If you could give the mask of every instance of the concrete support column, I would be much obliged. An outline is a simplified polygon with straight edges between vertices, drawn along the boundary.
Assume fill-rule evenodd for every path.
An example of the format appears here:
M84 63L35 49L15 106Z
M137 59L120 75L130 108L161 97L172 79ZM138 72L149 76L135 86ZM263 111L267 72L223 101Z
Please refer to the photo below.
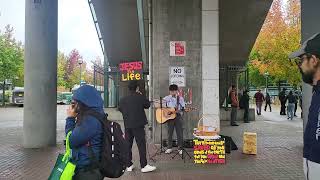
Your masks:
M202 0L202 95L203 115L204 119L203 124L206 126L211 126L216 127L220 130L220 122L219 92L219 0Z
M152 70L152 92L154 100L169 94L168 89L169 85L169 73L170 67L180 66L185 68L185 87L180 87L183 92L184 98L187 103L201 110L202 108L202 91L201 42L201 0L154 0L152 3L152 55ZM193 130L196 126L203 112L194 111L193 112L185 113L183 123L184 139L194 139ZM186 41L186 55L181 57L177 56L170 56L170 41ZM160 142L161 126L159 123L153 123L154 135L154 140L156 143ZM162 124L163 139L167 139L167 124Z
M58 4L58 0L26 0L25 7L26 7L25 16L25 74L24 117L23 128L24 132L23 136L24 140L23 144L25 148L39 148L54 145L56 144L56 112L57 70L57 40Z
M320 23L319 25L320 12L317 7L320 7L320 1L301 0L301 10L302 30L302 42L306 41L309 38L313 35L320 32ZM311 102L312 92L312 88L310 85L303 83L303 100L302 98L303 104L303 114L304 128L308 120L308 115L309 109Z

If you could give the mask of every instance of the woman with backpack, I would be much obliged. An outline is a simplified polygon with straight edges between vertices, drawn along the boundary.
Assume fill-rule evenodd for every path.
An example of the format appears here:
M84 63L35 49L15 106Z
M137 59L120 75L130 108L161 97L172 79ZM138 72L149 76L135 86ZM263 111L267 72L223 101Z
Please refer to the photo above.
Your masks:
M74 180L103 180L103 176L100 171L98 163L101 157L100 155L102 147L102 143L103 129L102 125L96 117L86 114L90 111L100 114L104 118L103 101L100 95L96 89L91 86L85 85L76 90L73 96L73 100L72 105L67 111L68 116L66 120L65 133L72 131L72 133L69 139L70 141L70 147L72 150L72 160L76 166L75 174L73 177Z

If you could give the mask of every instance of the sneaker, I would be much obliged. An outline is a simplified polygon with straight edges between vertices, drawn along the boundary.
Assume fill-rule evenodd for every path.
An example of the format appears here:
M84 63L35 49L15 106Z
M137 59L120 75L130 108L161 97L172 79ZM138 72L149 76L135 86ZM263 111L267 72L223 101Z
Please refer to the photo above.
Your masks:
M128 172L132 172L134 168L134 165L129 166L131 167L127 167L126 171Z
M145 167L141 169L141 172L144 173L151 172L157 169L156 168L155 166L147 165Z
M165 152L165 154L170 154L172 151L172 149L167 149Z
M183 153L183 151L182 150L178 150L179 154L182 155Z

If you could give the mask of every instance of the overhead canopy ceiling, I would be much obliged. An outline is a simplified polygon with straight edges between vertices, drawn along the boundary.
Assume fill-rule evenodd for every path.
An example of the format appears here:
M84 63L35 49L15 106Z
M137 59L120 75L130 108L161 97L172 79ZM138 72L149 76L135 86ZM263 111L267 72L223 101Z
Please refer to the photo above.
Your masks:
M98 21L101 34L103 39L105 51L110 65L113 66L117 66L120 62L129 61L138 61L142 60L142 54L140 40L138 19L137 2L136 0L91 0L94 6L94 10Z
M248 58L249 54L253 46L263 24L272 3L272 0L219 0L219 20L220 56L220 65L229 65L244 66Z
M220 66L226 66L230 65L237 66L244 66L257 37L272 3L272 0L219 0L219 16L220 60ZM94 7L94 9L99 25L104 44L104 48L110 65L115 66L124 61L131 61L142 60L142 54L139 30L139 20L136 0L92 0ZM146 28L145 33L149 32ZM145 5L143 9L147 9Z

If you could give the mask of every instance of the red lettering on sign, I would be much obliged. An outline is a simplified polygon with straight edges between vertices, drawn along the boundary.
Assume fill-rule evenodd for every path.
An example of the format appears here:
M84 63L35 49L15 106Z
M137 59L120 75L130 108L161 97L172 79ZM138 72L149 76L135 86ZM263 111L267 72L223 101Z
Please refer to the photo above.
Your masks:
M137 62L131 62L123 63L119 64L119 67L120 71L127 71L138 70L142 70L143 66L143 62L139 61Z
M185 51L185 47L180 43L176 43L175 46L175 53L178 55L183 55Z
M210 150L210 146L208 145L195 145L194 148L194 150Z

